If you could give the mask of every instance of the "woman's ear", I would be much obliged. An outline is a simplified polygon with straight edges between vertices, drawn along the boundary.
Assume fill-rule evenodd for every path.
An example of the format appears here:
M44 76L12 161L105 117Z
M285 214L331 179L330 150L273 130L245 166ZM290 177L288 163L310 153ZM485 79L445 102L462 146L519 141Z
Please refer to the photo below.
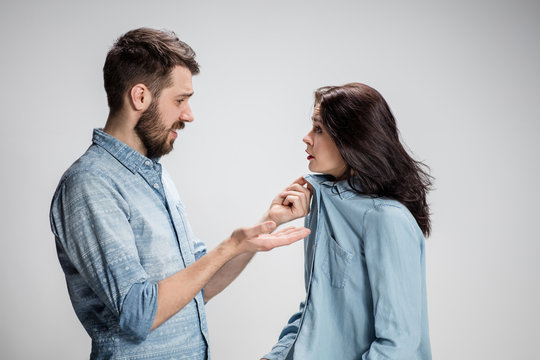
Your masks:
M140 83L133 86L129 94L129 98L130 104L134 110L144 112L148 108L152 101L152 96L148 88L144 84Z

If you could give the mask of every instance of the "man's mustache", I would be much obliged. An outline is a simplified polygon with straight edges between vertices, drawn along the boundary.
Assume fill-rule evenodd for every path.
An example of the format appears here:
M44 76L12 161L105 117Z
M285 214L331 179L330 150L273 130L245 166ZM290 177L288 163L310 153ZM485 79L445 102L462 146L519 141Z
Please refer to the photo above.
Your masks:
M181 130L185 127L185 123L181 121L177 121L179 122L174 123L171 129L174 131L177 130Z

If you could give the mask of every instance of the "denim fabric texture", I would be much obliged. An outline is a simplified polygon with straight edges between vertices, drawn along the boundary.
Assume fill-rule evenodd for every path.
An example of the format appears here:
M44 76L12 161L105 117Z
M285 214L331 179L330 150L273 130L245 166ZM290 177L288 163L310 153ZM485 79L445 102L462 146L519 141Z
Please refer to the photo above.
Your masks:
M149 159L122 142L98 129L94 129L92 146L62 176L52 201L50 215L51 227L55 237L59 261L65 274L69 295L77 316L92 339L91 359L208 359L208 332L202 291L180 311L155 330L150 331L157 309L157 282L187 267L206 253L206 247L193 234L174 184L157 159Z
M291 317L279 337L279 341L265 357L272 360L283 359L347 360L358 359L368 360L383 359L431 359L427 311L425 275L424 238L414 218L407 208L397 201L360 195L352 189L346 181L334 182L324 175L307 175L306 180L314 187L310 213L305 220L305 226L313 231L304 241L306 298L300 305L299 311Z

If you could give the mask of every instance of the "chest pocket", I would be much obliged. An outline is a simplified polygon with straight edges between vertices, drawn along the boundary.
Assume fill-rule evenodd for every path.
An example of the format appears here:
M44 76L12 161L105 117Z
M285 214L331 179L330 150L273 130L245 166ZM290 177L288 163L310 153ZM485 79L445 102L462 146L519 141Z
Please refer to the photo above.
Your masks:
M344 288L348 278L352 260L355 255L349 251L344 249L328 232L325 226L323 232L324 239L321 239L320 248L316 250L321 252L321 268L325 276L329 278L331 286L335 288Z

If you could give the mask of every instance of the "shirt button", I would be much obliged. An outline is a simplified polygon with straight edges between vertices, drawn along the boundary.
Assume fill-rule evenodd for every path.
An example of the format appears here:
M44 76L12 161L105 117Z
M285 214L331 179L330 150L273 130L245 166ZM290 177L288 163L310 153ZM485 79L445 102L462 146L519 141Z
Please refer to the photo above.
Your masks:
M145 165L150 166L151 164L152 163L148 160L146 160L145 163Z
M156 183L154 183L153 186L156 190L157 189L159 188L159 185Z

